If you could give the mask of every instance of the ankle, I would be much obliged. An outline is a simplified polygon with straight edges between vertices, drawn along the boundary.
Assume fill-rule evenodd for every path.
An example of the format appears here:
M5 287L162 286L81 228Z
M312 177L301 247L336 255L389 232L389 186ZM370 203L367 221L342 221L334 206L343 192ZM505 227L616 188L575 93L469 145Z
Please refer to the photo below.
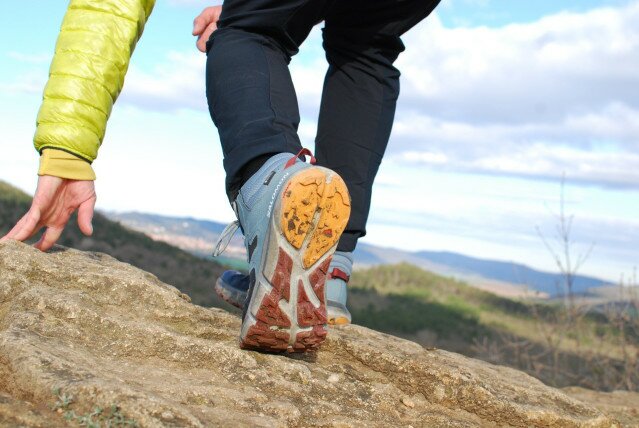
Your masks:
M236 182L228 189L228 193L230 197L230 200L235 200L241 188L269 159L277 153L266 153L268 154L263 154L256 157L251 160L241 169L239 174L240 180Z
M349 279L351 275L353 268L353 253L351 252L335 251L331 262L329 271L332 272L335 267L337 269L343 272ZM344 280L348 283L348 278Z

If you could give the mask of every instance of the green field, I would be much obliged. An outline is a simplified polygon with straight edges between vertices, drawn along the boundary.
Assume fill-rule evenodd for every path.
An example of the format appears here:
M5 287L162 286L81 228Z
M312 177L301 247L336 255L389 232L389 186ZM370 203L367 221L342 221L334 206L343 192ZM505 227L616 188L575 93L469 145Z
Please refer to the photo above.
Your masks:
M472 287L462 282L440 276L406 264L381 266L355 272L351 282L349 303L355 323L416 341L427 347L437 347L524 370L551 384L558 386L578 385L599 389L637 389L639 370L639 335L636 318L632 319L631 313L637 307L630 305L625 313L604 314L581 311L570 318L561 303L508 299ZM622 326L617 322L625 318L626 324Z

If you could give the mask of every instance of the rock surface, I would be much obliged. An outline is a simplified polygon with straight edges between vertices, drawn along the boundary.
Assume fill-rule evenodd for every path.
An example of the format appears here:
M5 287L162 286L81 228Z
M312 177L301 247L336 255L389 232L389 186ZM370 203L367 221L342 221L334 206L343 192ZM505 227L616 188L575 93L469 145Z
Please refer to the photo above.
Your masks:
M639 427L639 393L627 391L601 392L577 387L568 387L561 390L571 396L591 405L617 418L623 427Z
M62 416L51 410L56 399L51 392L56 389L75 397L70 407L77 414L87 414L96 406L107 408L115 403L125 416L136 420L140 426L267 426L414 426L523 426L603 427L620 426L612 417L516 370L492 365L440 350L427 350L416 344L354 325L332 330L322 350L314 356L294 358L239 350L236 342L240 319L224 311L192 305L184 294L147 273L103 254L58 248L47 255L19 242L0 243L0 423L33 426L52 426L65 423Z

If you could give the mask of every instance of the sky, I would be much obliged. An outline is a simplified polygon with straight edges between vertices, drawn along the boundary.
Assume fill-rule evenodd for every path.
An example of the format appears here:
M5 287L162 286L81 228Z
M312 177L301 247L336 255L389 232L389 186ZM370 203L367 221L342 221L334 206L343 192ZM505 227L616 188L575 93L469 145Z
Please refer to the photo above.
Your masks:
M616 282L639 265L639 38L639 0L543 0L532 2L505 0L443 0L435 12L403 37L407 49L395 64L402 72L402 90L391 140L374 189L368 234L361 242L412 250L445 250L483 258L515 261L550 272L557 268L540 235L555 246L557 216L560 208L561 180L564 175L565 214L572 217L573 258L592 251L580 271ZM97 174L98 209L148 212L228 222L234 218L224 193L222 155L216 130L209 117L204 92L204 55L197 51L191 34L193 18L210 2L198 0L159 0L133 56L122 95L115 106L100 153L93 166ZM32 194L37 181L38 156L32 145L35 121L59 29L68 2L64 0L24 0L4 6L0 25L0 177ZM300 135L305 146L312 148L325 65L319 26L314 29L291 64L302 116Z

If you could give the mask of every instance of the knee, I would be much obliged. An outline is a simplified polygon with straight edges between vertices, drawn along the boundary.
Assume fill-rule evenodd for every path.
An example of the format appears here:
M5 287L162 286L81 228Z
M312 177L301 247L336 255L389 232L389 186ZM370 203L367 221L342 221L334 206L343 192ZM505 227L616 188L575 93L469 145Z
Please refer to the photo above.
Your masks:
M256 44L278 53L284 57L287 63L290 62L291 58L298 52L297 46L291 42L284 32L280 31L269 31L269 29L254 27L244 27L240 25L232 24L227 24L213 32L208 41L206 47L207 55L214 45L229 45L237 44L241 45L250 44Z
M207 43L207 47L206 51L208 55L211 49L215 48L224 52L239 50L240 51L249 49L249 50L271 44L273 40L270 40L259 32L229 26L218 29L212 33Z
M323 45L326 52L327 59L331 65L342 65L351 62L358 62L374 68L396 71L393 65L400 53L404 51L405 47L399 36L380 33L370 33L340 28L328 27L323 29Z

